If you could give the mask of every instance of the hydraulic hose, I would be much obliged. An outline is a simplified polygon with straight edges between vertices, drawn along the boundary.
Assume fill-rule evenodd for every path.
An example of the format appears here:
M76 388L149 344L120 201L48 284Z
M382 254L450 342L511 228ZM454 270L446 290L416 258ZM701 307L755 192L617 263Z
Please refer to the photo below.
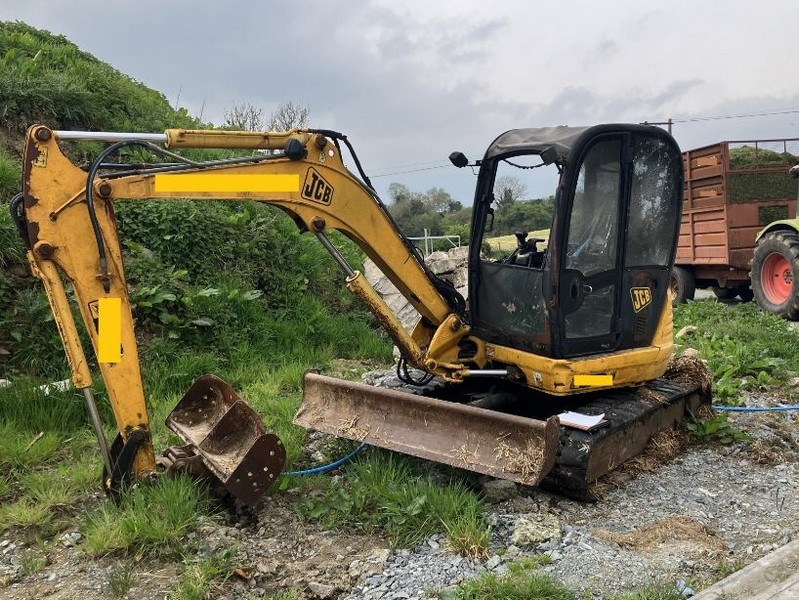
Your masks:
M328 464L304 470L289 471L285 471L281 474L284 476L302 476L323 473L334 469L350 461L358 454L368 446L365 442L359 445L353 452L342 458Z
M799 411L799 405L792 405L768 407L748 407L716 405L712 405L714 409L727 412L780 412Z

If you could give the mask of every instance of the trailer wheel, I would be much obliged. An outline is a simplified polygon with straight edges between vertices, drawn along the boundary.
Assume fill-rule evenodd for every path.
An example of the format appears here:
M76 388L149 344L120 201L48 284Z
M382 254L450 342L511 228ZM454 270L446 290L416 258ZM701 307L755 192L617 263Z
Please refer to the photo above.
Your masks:
M774 313L791 320L799 320L799 235L791 231L779 231L763 235L755 249L750 276L755 300L762 310Z
M683 303L694 299L695 289L695 280L692 272L685 268L674 265L670 279L670 287L672 295L672 305Z
M737 288L733 288L713 286L712 290L717 299L722 300L730 300L736 297L739 293Z

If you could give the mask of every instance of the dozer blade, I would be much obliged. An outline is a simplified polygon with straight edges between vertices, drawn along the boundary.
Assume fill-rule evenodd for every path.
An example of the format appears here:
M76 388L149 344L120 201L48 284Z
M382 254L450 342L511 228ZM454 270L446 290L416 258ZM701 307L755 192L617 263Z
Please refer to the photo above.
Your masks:
M537 485L553 467L558 449L559 421L555 416L543 421L415 395L401 391L378 388L359 383L340 380L308 372L304 379L303 403L293 421L300 426L461 468L530 485Z
M275 435L266 433L260 416L235 393L231 386L219 378L211 375L198 378L168 417L166 423L188 446L180 451L199 457L206 473L216 479L226 491L245 504L255 505L267 488L277 480L285 461L285 450L281 442Z

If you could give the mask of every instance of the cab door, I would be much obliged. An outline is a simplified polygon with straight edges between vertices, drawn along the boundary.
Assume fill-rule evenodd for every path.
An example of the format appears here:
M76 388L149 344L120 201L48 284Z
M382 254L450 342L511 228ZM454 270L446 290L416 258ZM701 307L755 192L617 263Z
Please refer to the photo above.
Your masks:
M605 135L592 142L582 154L572 185L570 209L565 219L564 241L559 277L560 341L562 355L567 357L613 350L617 347L621 332L619 326L619 289L621 282L621 264L622 246L619 235L623 230L625 176L622 157L627 135Z
M672 138L659 130L631 128L618 134L606 133L588 142L583 151L577 153L578 163L565 184L569 192L566 214L561 215L563 226L558 282L557 341L560 356L568 357L650 346L668 299L667 293L670 269L674 260L679 230L683 182L681 152Z

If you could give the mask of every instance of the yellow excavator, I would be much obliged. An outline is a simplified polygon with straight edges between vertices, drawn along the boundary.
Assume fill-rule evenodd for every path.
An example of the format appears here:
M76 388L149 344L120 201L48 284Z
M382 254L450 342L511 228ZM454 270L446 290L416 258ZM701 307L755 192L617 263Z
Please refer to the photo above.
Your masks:
M579 495L589 484L641 450L653 434L678 422L709 397L697 382L662 379L672 352L672 311L667 292L678 236L683 188L681 151L662 129L642 125L608 124L589 127L562 127L510 130L493 140L482 159L472 162L461 152L450 155L453 165L477 170L468 265L468 302L453 286L434 275L378 197L347 137L331 130L305 129L282 132L246 132L172 129L156 134L58 131L36 124L29 129L24 152L23 192L11 202L11 211L26 245L33 273L43 281L70 364L74 386L83 391L104 460L103 486L112 493L158 472L114 208L116 201L190 199L224 201L248 199L272 205L288 213L302 231L314 235L340 265L345 285L366 304L401 352L397 371L407 388L384 389L307 372L302 405L294 420L301 426L532 486L545 482ZM207 476L240 501L254 505L284 467L285 453L279 438L265 431L260 418L225 382L209 374L195 382L166 421L186 444L164 453L167 464ZM520 231L517 248L507 256L486 255L481 248L492 230L498 168L509 165L523 169L548 168L555 174L554 219L546 248ZM327 234L336 229L355 241L419 313L418 323L409 333L360 271L348 263ZM116 421L118 436L108 445L91 390L92 380L64 283L71 283L78 310L88 330ZM84 169L69 161L61 146L73 140L105 141L105 149ZM237 149L239 156L201 163L180 155L183 148ZM565 412L601 417L599 427L563 426L558 416ZM155 158L146 164L123 162L124 150L143 149ZM344 149L359 175L345 167Z

